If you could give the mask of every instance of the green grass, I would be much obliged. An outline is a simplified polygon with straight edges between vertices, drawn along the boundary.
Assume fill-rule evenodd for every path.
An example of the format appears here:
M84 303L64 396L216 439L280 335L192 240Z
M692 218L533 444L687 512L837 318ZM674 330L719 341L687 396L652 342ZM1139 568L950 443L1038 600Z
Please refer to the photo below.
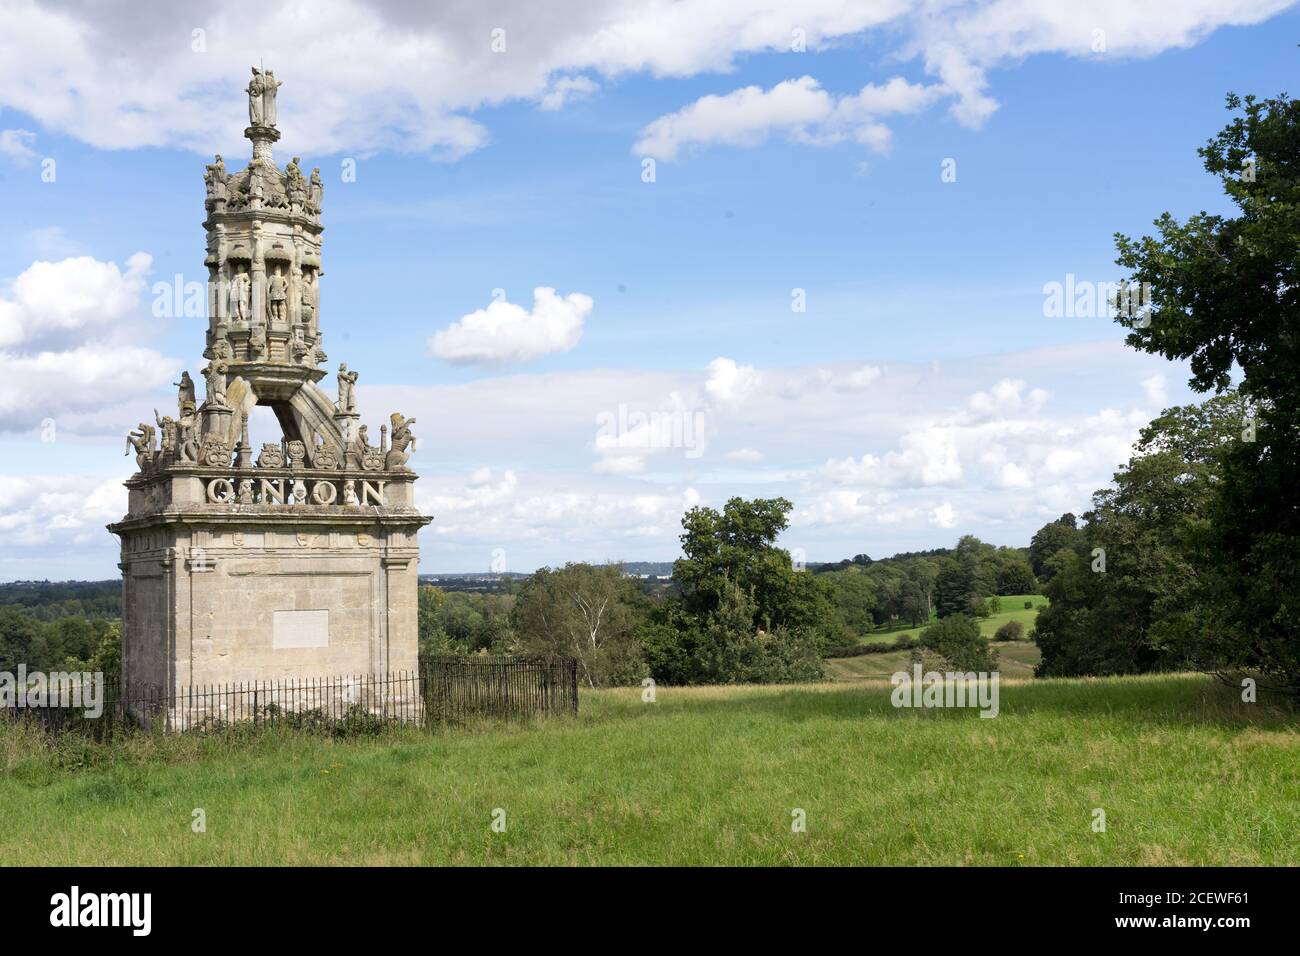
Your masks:
M1019 621L1025 627L1025 637L1033 629L1039 610L1050 602L1045 596L1036 594L1000 596L1002 611L987 618L977 619L983 636L991 637L1003 623L1013 620ZM862 636L861 643L895 642L903 637L917 638L928 625L938 619L932 616L930 622L916 627L905 627L896 625L871 631ZM1027 600L1033 604L1032 610L1023 606Z
M532 725L342 741L278 733L238 744L220 739L143 741L104 765L73 771L59 769L11 729L0 728L0 858L9 864L592 864L1295 864L1300 862L1300 736L1294 719L1238 699L1202 675L1004 683L999 718L982 720L974 711L899 711L890 706L888 684L819 685L790 688L660 688L656 704L642 703L638 689L587 693L579 716ZM807 833L791 833L791 809L807 811ZM191 832L192 809L206 810L207 833ZM1092 832L1092 809L1106 810L1107 832ZM507 832L491 832L491 813L505 808Z
M833 681L849 681L869 679L886 679L895 672L911 670L911 649L892 652L872 654L843 658L826 659L826 676ZM1041 653L1036 644L1026 641L1011 642L995 642L990 646L999 653L998 670L1003 679L1016 678L1033 678L1034 668L1041 658Z

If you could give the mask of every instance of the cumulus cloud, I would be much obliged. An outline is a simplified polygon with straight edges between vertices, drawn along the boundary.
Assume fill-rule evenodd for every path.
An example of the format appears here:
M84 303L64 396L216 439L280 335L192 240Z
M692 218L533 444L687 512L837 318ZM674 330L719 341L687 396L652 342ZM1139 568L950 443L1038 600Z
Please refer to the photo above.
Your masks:
M551 287L539 287L534 290L534 302L531 310L509 302L503 297L495 299L489 306L464 316L429 339L430 354L455 364L487 367L526 363L550 354L571 350L580 340L585 322L593 307L593 298L580 292L561 297Z
M817 144L837 143L849 136L879 152L887 150L891 132L875 119L889 114L915 112L932 103L944 90L939 86L920 86L896 76L883 86L867 84L857 94L836 97L825 91L811 75L776 83L769 91L753 85L722 95L707 95L673 113L662 116L645 127L633 150L636 154L666 160L676 159L684 146L723 144L737 146L756 146L774 133L783 133L795 141Z
M515 99L554 109L589 90L584 83L638 72L677 78L730 71L742 57L760 52L789 53L797 29L811 51L877 33L891 59L919 63L937 82L889 91L895 80L874 91L837 98L806 86L782 91L785 113L778 126L724 120L738 140L826 121L826 109L845 113L819 134L852 135L877 150L888 147L881 100L908 111L947 97L957 121L978 127L997 109L988 72L1039 53L1085 57L1146 56L1195 43L1220 26L1258 23L1288 6L1288 0L1202 0L1134 5L1128 0L1000 0L856 3L845 0L680 0L598 0L567 6L563 17L529 0L482 4L413 4L396 0L320 0L305 17L297 4L265 3L258 6L259 55L286 84L281 93L281 123L305 152L364 152L387 148L419 151L454 159L486 145L491 135L470 113ZM0 8L0 107L23 111L47 128L101 147L177 146L208 154L240 146L248 66L246 10L238 6L204 6L200 17L187 6L124 8L119 5L9 3ZM759 90L727 106L776 110L771 91ZM665 125L659 148L681 141ZM690 130L683 116L675 132Z
M68 258L58 262L36 261L14 280L8 295L0 298L0 349L21 345L31 346L66 339L71 335L81 338L121 321L137 306L152 263L151 255L138 251L128 259L125 272L112 262L102 262L87 256Z
M950 503L944 502L931 510L929 517L930 523L937 527L946 529L955 527L957 520L957 516L955 510Z
M711 361L708 366L709 375L705 385L705 392L717 402L726 405L740 402L760 385L762 377L753 366L739 365L733 360L725 357L719 357Z
M141 298L152 259L141 251L128 259L126 268L82 255L57 262L37 261L18 276L0 297L0 430L30 429L50 418L61 428L78 431L88 413L100 415L106 407L170 383L178 364L132 339L143 331L133 320L141 309Z

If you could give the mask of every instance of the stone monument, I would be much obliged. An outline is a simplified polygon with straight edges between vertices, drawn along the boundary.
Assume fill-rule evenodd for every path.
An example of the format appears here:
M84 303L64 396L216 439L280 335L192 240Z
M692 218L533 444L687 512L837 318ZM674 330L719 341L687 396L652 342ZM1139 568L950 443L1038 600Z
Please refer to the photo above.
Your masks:
M405 465L416 446L407 417L393 412L375 448L356 405L357 372L340 365L338 401L332 401L316 384L325 376L320 287L322 272L321 182L318 169L306 180L295 156L283 172L274 165L271 148L278 140L275 101L281 81L255 68L248 89L252 160L242 171L228 172L220 154L205 169L209 317L204 353L205 400L196 407L195 382L186 371L178 383L177 414L142 423L128 435L128 454L134 448L138 472L128 480L129 514L108 528L120 538L123 585L122 673L125 693L146 687L170 694L198 685L413 671L417 666L417 531L429 522L413 505L414 473ZM257 404L272 408L283 436L255 451L250 445L247 419Z

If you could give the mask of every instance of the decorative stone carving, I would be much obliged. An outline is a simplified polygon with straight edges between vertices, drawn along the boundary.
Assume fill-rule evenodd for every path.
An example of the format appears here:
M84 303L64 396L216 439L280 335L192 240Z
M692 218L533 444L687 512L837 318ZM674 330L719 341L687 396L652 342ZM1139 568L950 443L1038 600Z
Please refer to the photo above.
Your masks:
M288 282L281 267L277 267L275 272L268 278L268 322L273 329L280 329L284 327L287 321L287 310Z
M323 442L315 448L312 462L314 468L325 470L340 468L340 458L337 447L332 442Z
M135 448L137 465L142 472L151 464L155 453L154 441L156 436L154 427L142 422L138 425L136 430L129 432L127 438L127 448L123 455L129 454L131 448Z
M205 173L204 177L207 196L204 206L210 211L224 207L228 199L228 177L221 154L216 154L214 162L205 166Z
M257 322L252 328L249 340L249 356L255 358L267 356L268 351L266 325L261 322Z
M284 453L280 443L264 443L261 451L256 461L257 467L274 468L281 468L284 464Z
M310 178L309 191L310 195L309 202L312 213L318 218L322 210L323 195L323 184L321 179L319 167L314 167Z
M231 451L228 441L214 438L205 438L202 445L202 461L205 465L217 467L228 467L231 463Z
M204 168L205 242L201 252L210 297L199 379L184 373L175 384L177 406L130 434L126 454L135 453L140 470L127 481L133 511L110 529L121 538L123 570L128 583L123 602L124 679L179 688L181 681L258 681L283 674L287 664L316 674L410 669L416 666L418 568L416 532L429 522L415 508L411 474L384 471L389 452L386 428L377 448L355 437L361 419L356 374L343 367L336 408L320 391L327 369L321 317L323 176L318 166L307 177L300 157L276 164L271 150L281 139L274 110L280 82L259 66L247 82L252 157L242 168L217 156ZM301 605L299 585L309 588L309 606L339 612L330 622L329 641L306 658L275 650L271 614ZM257 404L269 406L284 429L284 442L262 445L253 471L243 417ZM221 548L239 558L178 588L158 572L160 563L177 575L198 548ZM414 446L403 418L392 453L402 460ZM202 404L194 393L200 377L207 387ZM383 619L383 628L370 626L375 614Z
M195 385L187 370L182 372L180 382L172 383L178 387L178 409L181 416L194 412L196 408Z
M183 415L177 425L178 434L177 439L177 458L179 462L188 464L193 463L198 463L200 452L199 444L195 435L196 420L192 409L187 414Z
M247 89L248 96L249 120L250 126L256 126L268 125L265 120L264 98L266 86L262 73L256 67L252 67L252 76Z
M273 70L267 70L264 74L264 85L263 100L265 124L274 127L277 123L277 110L276 101L279 88L283 82L275 80Z
M203 369L206 385L206 395L205 406L211 406L224 409L229 408L226 402L225 394L226 386L227 363L223 361L213 361Z
M415 448L415 438L412 433L409 426L415 423L415 418L404 418L399 412L393 412L390 418L392 428L391 435L392 445L385 458L385 467L391 470L396 470L404 468L406 462Z
M317 299L317 287L314 281L314 272L306 269L303 274L303 283L300 295L300 306L299 310L302 326L308 334L314 336L317 331L316 307Z
M356 413L355 386L359 374L355 371L349 372L346 363L340 363L338 377L338 399L336 406L340 413L351 414Z
M249 321L252 313L251 304L251 279L247 272L240 271L231 278L229 285L228 299L229 315L233 322L244 323Z
M166 460L174 458L176 443L176 422L169 416L160 416L157 409L154 409L155 417L161 441L161 457Z

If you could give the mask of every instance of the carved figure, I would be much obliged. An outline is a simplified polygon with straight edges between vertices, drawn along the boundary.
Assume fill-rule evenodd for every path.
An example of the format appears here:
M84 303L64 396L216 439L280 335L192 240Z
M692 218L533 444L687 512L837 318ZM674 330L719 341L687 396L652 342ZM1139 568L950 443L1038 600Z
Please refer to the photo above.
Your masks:
M300 314L302 323L306 328L308 333L314 335L317 330L315 309L317 288L314 282L314 271L307 270L303 272L300 302Z
M385 467L389 469L399 469L403 467L416 447L414 437L409 426L415 423L415 418L404 418L399 412L395 412L390 416L392 445L385 459Z
M339 367L338 382L338 397L337 408L339 412L352 414L356 412L355 391L355 386L358 376L356 371L349 372L345 363L341 363Z
M231 319L237 322L247 322L251 315L251 280L249 274L241 271L235 274L230 281L228 300L229 304L229 312Z
M287 315L287 306L288 284L281 267L277 267L275 272L271 275L268 281L268 308L269 319L273 327L279 328L284 326Z
M249 121L251 126L258 126L267 125L265 119L264 98L266 86L262 73L254 66L247 91L249 98Z
M137 465L143 471L152 460L155 452L154 442L155 432L154 427L142 422L138 425L136 430L129 432L127 438L128 447L123 453L128 455L131 448L135 448Z
M182 418L186 413L186 409L192 411L196 408L195 385L187 370L183 370L180 382L172 383L178 387L178 408Z
M251 479L245 478L239 480L236 502L240 504L253 504L253 483Z
M172 458L175 449L176 439L176 422L169 416L160 416L155 407L155 417L161 442L161 453L164 458Z
M206 405L221 408L228 408L225 397L226 383L226 375L228 371L228 366L226 362L213 360L203 369L206 385Z
M343 498L344 505L354 505L359 503L355 488L355 480L348 479L344 481Z
M199 445L195 437L195 418L191 407L189 412L183 415L178 423L177 452L179 461L185 463L197 463L199 458Z
M305 483L300 479L294 481L292 492L292 497L295 504L302 504L306 503L307 497L307 492Z
M323 184L320 175L320 171L319 167L314 167L310 179L310 206L313 211L318 217L321 211L323 198Z
M262 96L264 119L266 126L276 126L277 114L276 100L279 86L283 85L281 81L275 80L273 70L266 70L263 79L263 92Z
M205 172L204 176L207 195L207 208L211 209L220 204L224 204L228 197L228 177L221 154L216 154L214 162L205 166Z

